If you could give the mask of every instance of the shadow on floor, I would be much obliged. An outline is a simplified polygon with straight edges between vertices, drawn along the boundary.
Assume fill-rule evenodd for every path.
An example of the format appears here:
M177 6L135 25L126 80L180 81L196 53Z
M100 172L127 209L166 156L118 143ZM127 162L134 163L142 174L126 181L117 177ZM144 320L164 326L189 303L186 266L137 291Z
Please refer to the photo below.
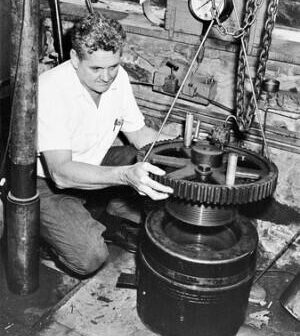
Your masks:
M0 326L0 335L4 336L8 335L13 336L32 336L34 327L45 314L61 300L65 297L65 295L79 283L79 281L69 276L51 269L41 264L40 267L40 284L39 288L35 293L25 296L21 296L14 294L9 291L6 277L4 264L5 262L4 253L0 253Z
M248 203L249 204L239 206L239 209L242 214L250 218L261 219L261 220L270 221L276 224L287 225L294 223L300 222L300 212L287 205L278 202L272 198L267 198L269 199L262 200L258 202Z

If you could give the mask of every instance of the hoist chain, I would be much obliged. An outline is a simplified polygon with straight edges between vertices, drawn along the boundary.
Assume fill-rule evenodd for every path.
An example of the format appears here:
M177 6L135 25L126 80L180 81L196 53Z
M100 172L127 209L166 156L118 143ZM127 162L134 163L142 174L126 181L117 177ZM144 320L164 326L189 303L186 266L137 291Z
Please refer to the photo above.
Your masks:
M237 68L236 89L236 114L237 122L240 128L244 128L244 123L245 115L243 119L244 112L245 100L245 89L244 85L246 77L246 70L247 66L246 61L246 57L243 52L242 46L239 51L239 56ZM254 0L248 0L246 3L244 23L247 17L249 12L251 12L253 6ZM249 40L249 33L250 29L248 28L245 32L243 38L245 47L247 48Z
M236 116L239 128L242 131L247 130L250 128L255 112L256 107L254 95L252 94L247 107L246 106L245 99L246 101L245 92L246 64L246 59L247 55L244 54L243 48L240 48L239 55L239 60L237 70L236 102ZM264 28L264 32L262 38L262 44L258 59L256 70L256 76L254 84L254 90L256 101L259 97L261 92L261 85L265 75L267 61L269 54L269 50L272 39L272 34L278 9L278 0L270 0L267 10L267 16ZM243 37L245 46L247 47L249 39L249 27ZM247 17L248 10L247 6L249 2L253 2L255 0L248 0L246 7L246 13L245 17Z
M246 34L247 30L251 27L255 20L258 9L261 6L262 0L251 0L247 1L246 8L246 14L243 21L243 25L241 28L237 29L226 27L220 20L220 14L215 2L215 0L212 0L212 16L216 22L217 24L217 28L221 34L225 35L229 35L232 36L237 39Z

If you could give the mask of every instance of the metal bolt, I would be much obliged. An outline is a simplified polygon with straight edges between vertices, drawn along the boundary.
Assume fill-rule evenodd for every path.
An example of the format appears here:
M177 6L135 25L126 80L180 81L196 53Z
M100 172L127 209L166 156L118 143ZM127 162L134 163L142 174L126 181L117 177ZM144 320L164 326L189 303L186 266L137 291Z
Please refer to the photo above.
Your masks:
M200 172L205 172L205 173L210 171L211 169L209 165L204 164L200 164L199 163L198 168Z

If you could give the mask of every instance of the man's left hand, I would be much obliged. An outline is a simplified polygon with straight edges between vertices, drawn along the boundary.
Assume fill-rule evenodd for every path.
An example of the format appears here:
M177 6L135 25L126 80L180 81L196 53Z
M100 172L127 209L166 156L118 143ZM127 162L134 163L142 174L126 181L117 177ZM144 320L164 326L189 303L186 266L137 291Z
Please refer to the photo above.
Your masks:
M152 200L162 200L167 198L173 193L173 189L158 182L150 178L149 173L157 175L164 175L165 171L147 162L139 162L131 166L126 166L123 172L123 181L127 184L131 186L141 195L145 195L149 196Z

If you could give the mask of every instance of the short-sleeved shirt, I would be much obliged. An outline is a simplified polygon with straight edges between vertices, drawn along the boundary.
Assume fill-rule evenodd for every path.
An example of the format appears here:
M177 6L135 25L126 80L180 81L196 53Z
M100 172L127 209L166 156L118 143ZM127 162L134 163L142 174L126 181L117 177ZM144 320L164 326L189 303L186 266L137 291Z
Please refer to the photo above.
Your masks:
M108 150L112 145L119 131L132 132L141 129L144 125L144 118L136 103L126 71L120 66L116 77L109 89L102 93L98 108L87 90L81 83L70 61L66 61L60 65L40 75L39 82L38 119L38 136L37 143L38 153L49 150L72 150L72 160L97 165L101 163ZM42 166L38 154L38 176L43 177L47 176Z

